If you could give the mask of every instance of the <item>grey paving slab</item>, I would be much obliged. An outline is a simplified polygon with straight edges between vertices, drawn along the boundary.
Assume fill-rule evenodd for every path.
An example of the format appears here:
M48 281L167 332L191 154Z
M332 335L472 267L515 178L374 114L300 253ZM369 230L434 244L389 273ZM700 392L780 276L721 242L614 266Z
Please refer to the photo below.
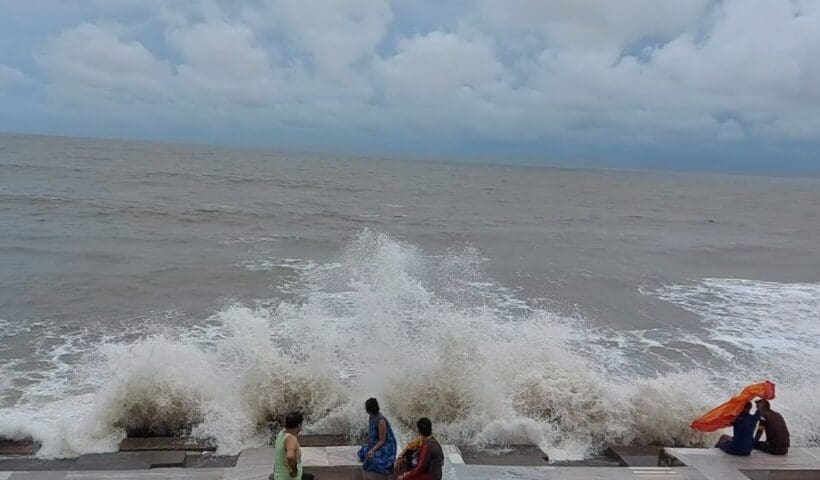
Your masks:
M68 472L65 477L65 480L168 480L172 479L172 474L168 472L153 471L147 470L128 470L126 471L84 471Z
M473 465L452 465L453 472L445 476L446 480L581 480L709 480L704 475L692 468L644 467L556 467L550 466L542 467Z
M691 467L678 467L674 468L653 466L644 467L640 466L638 467L628 467L631 473L636 480L661 480L665 479L670 480L709 480L702 473Z
M151 468L168 467L184 467L185 451L138 451L136 452L120 452L84 455L76 459L75 468L72 469L87 471L92 470L146 470Z
M787 456L775 456L756 451L747 457L741 457L729 455L718 449L699 449L665 448L664 455L670 456L696 469L709 479L732 480L746 480L750 478L741 471L763 471L776 472L793 471L796 477L798 472L817 471L816 477L820 479L820 448L793 448ZM776 475L772 474L772 478L783 474Z
M215 455L210 452L186 452L184 467L187 468L226 468L235 466L238 458L238 456L227 456Z
M664 453L678 459L687 465L697 468L701 465L711 466L718 464L726 465L737 469L758 470L820 470L820 447L809 448L804 446L790 449L789 455L781 456L776 456L757 451L753 451L751 455L747 457L732 456L716 448L706 449L664 448Z
M272 470L274 459L274 449L269 447L263 447L259 448L255 448L243 450L240 454L236 464L236 468L252 466L268 466Z
M12 472L0 472L0 480L8 480Z
M361 463L358 458L358 453L359 447L355 446L328 446L330 447L325 447L327 456L328 466L351 466L360 467Z
M301 449L301 456L304 467L327 466L330 465L326 447L305 447Z
M467 464L463 465L453 464L450 468L445 477L449 480L455 479L460 480L472 479L473 480L496 480L505 479L528 480L541 480L547 478L547 472L553 471L556 467L525 467L503 466L481 465L471 465Z
M73 469L76 459L63 459L47 460L30 457L15 457L0 458L0 470L5 471L64 471Z
M189 470L174 468L176 469L169 469L135 470L127 471L86 471L68 472L64 480L167 480L225 480L225 469L220 468L214 469L205 469Z
M268 480L268 476L272 473L272 466L258 465L250 465L248 466L238 466L231 470L230 474L225 480Z
M182 469L160 469L172 474L171 475L171 480L223 480L225 477L225 470L229 470L231 469L217 468L203 468L201 469L192 470Z
M63 471L33 471L31 472L14 472L9 478L9 480L64 480L67 472Z

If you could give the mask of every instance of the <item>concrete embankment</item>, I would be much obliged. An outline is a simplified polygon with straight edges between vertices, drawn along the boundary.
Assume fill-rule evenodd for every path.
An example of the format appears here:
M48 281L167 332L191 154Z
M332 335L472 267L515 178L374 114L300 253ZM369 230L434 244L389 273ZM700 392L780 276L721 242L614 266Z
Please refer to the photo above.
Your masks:
M749 457L732 457L716 449L696 449L649 447L612 447L602 456L578 462L548 463L547 455L535 446L523 445L483 449L467 446L445 445L445 480L495 480L503 478L516 478L520 480L555 479L644 480L650 478L689 480L820 480L820 448L793 448L788 456L775 457L758 452ZM85 455L71 459L42 460L32 455L38 445L30 440L0 441L0 480L99 480L113 478L121 480L160 479L221 480L266 480L272 471L273 451L270 447L246 449L236 456L220 456L215 454L213 444L203 440L176 438L131 438L123 441L119 452ZM331 435L306 435L302 438L304 470L314 473L320 480L360 480L363 474L356 453L358 447L344 444L344 438Z

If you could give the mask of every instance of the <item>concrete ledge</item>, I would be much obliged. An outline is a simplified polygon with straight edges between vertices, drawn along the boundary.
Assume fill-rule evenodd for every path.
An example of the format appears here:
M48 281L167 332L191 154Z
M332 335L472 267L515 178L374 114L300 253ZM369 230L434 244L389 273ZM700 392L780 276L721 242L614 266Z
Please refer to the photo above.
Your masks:
M184 467L186 453L182 451L147 451L143 452L122 452L99 454L83 455L76 460L74 469L79 470L144 470L155 468Z
M216 445L212 442L206 439L201 439L189 437L130 437L122 440L119 446L119 450L124 452L129 451L163 451L172 450L195 451L216 451Z
M325 447L345 445L349 444L347 437L340 435L316 434L299 434L299 441L301 447Z
M29 457L11 457L13 458L0 459L0 471L64 471L73 469L77 459L66 459L46 460Z
M666 463L675 462L682 462L704 474L708 479L735 480L748 480L751 475L766 480L776 478L803 479L806 471L813 473L807 478L820 479L820 448L805 448L798 447L790 449L789 455L781 456L775 456L754 450L750 456L742 457L729 455L717 448L705 449L683 448L663 448L662 457Z

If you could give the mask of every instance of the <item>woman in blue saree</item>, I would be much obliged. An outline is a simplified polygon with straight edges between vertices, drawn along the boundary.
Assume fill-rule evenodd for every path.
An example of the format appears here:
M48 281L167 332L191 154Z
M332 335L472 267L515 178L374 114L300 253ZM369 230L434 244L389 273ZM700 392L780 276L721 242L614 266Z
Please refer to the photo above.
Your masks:
M365 408L369 416L369 443L359 448L358 457L363 462L364 480L388 478L393 472L397 449L395 437L389 422L380 412L378 403L375 398L370 398L365 403Z

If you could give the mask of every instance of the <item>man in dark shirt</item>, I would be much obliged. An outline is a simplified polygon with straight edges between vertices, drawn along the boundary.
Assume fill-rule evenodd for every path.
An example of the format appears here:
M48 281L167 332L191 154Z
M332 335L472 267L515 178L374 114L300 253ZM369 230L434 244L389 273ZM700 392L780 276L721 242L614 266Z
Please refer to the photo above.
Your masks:
M754 448L773 455L786 455L790 446L790 434L782 415L772 410L769 401L764 399L760 399L755 402L757 407L757 411L761 414L761 419L755 439ZM766 437L765 441L759 441L764 432Z
M758 410L754 415L750 414L752 403L747 401L744 411L736 418L732 424L733 428L733 436L723 435L715 446L732 455L743 456L749 456L753 449L755 440L754 436L756 427L761 415Z

